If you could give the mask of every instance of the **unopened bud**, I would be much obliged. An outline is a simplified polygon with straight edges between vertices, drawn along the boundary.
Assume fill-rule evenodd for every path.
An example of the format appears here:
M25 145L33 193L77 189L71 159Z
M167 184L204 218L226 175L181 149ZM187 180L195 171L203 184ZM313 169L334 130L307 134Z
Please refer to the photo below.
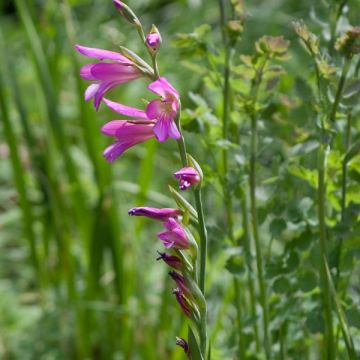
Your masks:
M136 26L141 26L140 23L139 19L137 17L130 7L129 8L126 4L119 0L113 0L113 3L123 17L130 23Z
M146 37L146 45L148 48L152 53L156 53L160 47L161 43L162 43L162 39L159 31L155 25L152 25L152 27L149 33Z

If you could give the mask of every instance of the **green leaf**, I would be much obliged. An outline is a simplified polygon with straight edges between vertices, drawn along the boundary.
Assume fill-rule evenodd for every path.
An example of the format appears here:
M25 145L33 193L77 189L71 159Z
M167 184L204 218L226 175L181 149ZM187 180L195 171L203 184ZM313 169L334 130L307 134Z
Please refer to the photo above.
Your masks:
M283 294L288 293L291 289L291 284L287 277L285 276L281 276L274 281L273 286L273 290L277 293Z
M201 354L201 352L198 344L194 334L190 326L188 328L188 338L190 351L191 357L192 360L204 360Z
M179 207L184 211L190 213L191 216L196 220L197 220L197 213L196 211L188 201L178 192L171 186L169 184L169 189L174 199Z
M351 145L344 158L344 163L348 163L351 159L355 157L355 156L360 154L360 139L359 139Z
M244 257L239 254L233 254L227 259L225 267L231 274L235 275L239 275L243 273L244 273L245 269Z
M308 292L313 290L317 286L318 282L318 278L316 273L312 270L306 270L299 276L297 284L300 290L304 292Z
M287 228L287 224L286 223L283 219L277 218L273 220L272 221L269 226L269 230L272 236L275 237L279 237L283 231Z

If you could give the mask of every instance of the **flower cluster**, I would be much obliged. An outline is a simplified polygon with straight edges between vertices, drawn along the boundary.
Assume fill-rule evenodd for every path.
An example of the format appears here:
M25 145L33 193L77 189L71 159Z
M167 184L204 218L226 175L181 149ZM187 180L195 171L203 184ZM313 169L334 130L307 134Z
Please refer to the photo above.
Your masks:
M118 0L113 0L114 5L121 15L131 24L135 26L152 59L152 67L129 49L121 47L121 53L76 45L76 50L81 54L87 57L97 59L96 62L84 65L79 72L82 78L91 82L85 92L85 101L93 100L94 106L97 112L102 103L115 112L127 118L115 119L102 126L101 131L104 135L114 138L114 142L105 149L103 155L108 162L113 162L127 150L135 145L153 138L162 143L169 138L181 141L182 137L179 124L180 108L180 97L178 92L165 77L160 77L157 66L156 57L161 44L161 36L157 28L153 25L149 33L145 37L140 21L131 9L125 4ZM173 293L184 314L198 325L200 321L200 312L204 307L204 300L196 282L195 264L197 257L197 244L188 226L188 217L185 210L169 208L136 207L129 210L129 215L136 216L142 216L162 222L164 229L156 235L167 251L160 252L157 260L161 260L171 268L169 275L174 281L175 285ZM143 109L134 108L105 98L106 94L115 87L133 81L139 78L150 78L151 82L146 88L159 97L150 101ZM179 182L179 189L185 190L200 183L201 179L201 169L189 155L189 163L173 175ZM190 350L186 341L178 337L176 344L183 348L186 354L190 359Z

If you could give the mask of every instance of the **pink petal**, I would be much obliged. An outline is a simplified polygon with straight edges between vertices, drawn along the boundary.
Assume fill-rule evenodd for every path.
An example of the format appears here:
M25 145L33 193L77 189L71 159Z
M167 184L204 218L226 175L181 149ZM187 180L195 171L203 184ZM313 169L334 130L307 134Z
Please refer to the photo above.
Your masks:
M119 114L131 117L144 119L148 119L147 115L146 115L145 111L135 108L126 106L122 104L114 102L104 98L103 100L106 105L111 109Z
M101 131L104 134L108 136L116 136L116 132L122 127L126 125L127 121L125 120L115 120L111 121L102 126Z
M180 134L176 126L175 122L171 119L164 117L161 118L161 119L157 121L155 125L153 130L156 137L159 142L163 142L167 140L169 136L175 139L179 139L181 135Z
M80 71L80 75L83 79L88 80L96 80L96 78L92 75L91 71L92 67L96 65L91 63L92 64L87 64L81 67Z
M107 81L108 82L102 82L99 86L94 96L94 104L96 111L98 111L101 101L106 92L118 85L118 82L114 81L111 82Z
M163 102L160 100L153 100L147 105L146 112L147 117L152 120L155 119L159 119L161 116L163 112Z
M105 59L118 61L122 63L123 64L127 64L131 65L134 63L122 55L116 52L101 49L95 48L86 47L76 44L75 48L79 53L88 57L96 58L100 60L105 60Z
M97 91L98 91L100 84L90 84L92 85L88 86L86 90L84 95L85 101L89 101L92 97L93 98Z
M120 83L124 83L130 80L136 79L141 76L141 73L135 68L125 65L114 63L104 63L100 62L92 66L91 70L91 74L94 79L105 81L117 81Z
M159 79L149 85L148 88L151 91L160 96L164 99L168 99L170 97L174 98L179 101L179 95L176 89L168 82L166 78L162 77L159 78Z

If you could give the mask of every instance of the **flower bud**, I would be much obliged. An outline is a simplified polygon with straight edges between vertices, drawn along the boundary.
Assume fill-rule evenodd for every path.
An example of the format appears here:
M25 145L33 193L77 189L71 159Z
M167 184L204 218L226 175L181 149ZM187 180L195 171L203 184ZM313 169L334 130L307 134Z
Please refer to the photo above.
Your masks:
M181 249L189 249L190 243L187 234L183 227L173 218L168 218L164 223L165 231L161 232L157 234L158 237L163 243L166 248Z
M173 294L174 294L184 314L191 319L193 318L192 315L192 307L189 301L184 295L180 289L177 288L173 290Z
M171 278L175 281L177 286L181 291L181 292L187 296L191 297L191 294L189 289L186 283L184 276L175 271L170 271L169 274Z
M180 337L176 337L176 345L180 346L184 351L188 358L189 360L190 358L190 349L188 344L186 340Z
M179 186L180 190L185 190L189 188L194 185L198 184L201 181L199 173L193 168L191 167L185 167L174 173L174 177L179 180L180 180L180 182Z
M113 3L114 5L120 13L127 21L133 25L138 26L140 26L140 22L136 15L135 14L126 4L119 0L113 0Z
M355 55L360 53L360 27L358 26L350 29L343 35L337 39L335 44L335 48L349 58L350 58Z
M169 220L167 219L176 217L175 218L181 215L182 214L181 210L177 209L169 208L161 208L141 207L136 207L129 210L128 213L131 216L144 216L155 220L164 221Z
M184 265L183 264L182 259L176 256L165 253L162 253L158 251L159 257L155 260L162 260L169 266L175 269L180 270L182 269Z
M149 33L146 37L146 45L151 52L153 54L157 52L160 47L162 40L160 33L155 25L152 25L152 27Z

